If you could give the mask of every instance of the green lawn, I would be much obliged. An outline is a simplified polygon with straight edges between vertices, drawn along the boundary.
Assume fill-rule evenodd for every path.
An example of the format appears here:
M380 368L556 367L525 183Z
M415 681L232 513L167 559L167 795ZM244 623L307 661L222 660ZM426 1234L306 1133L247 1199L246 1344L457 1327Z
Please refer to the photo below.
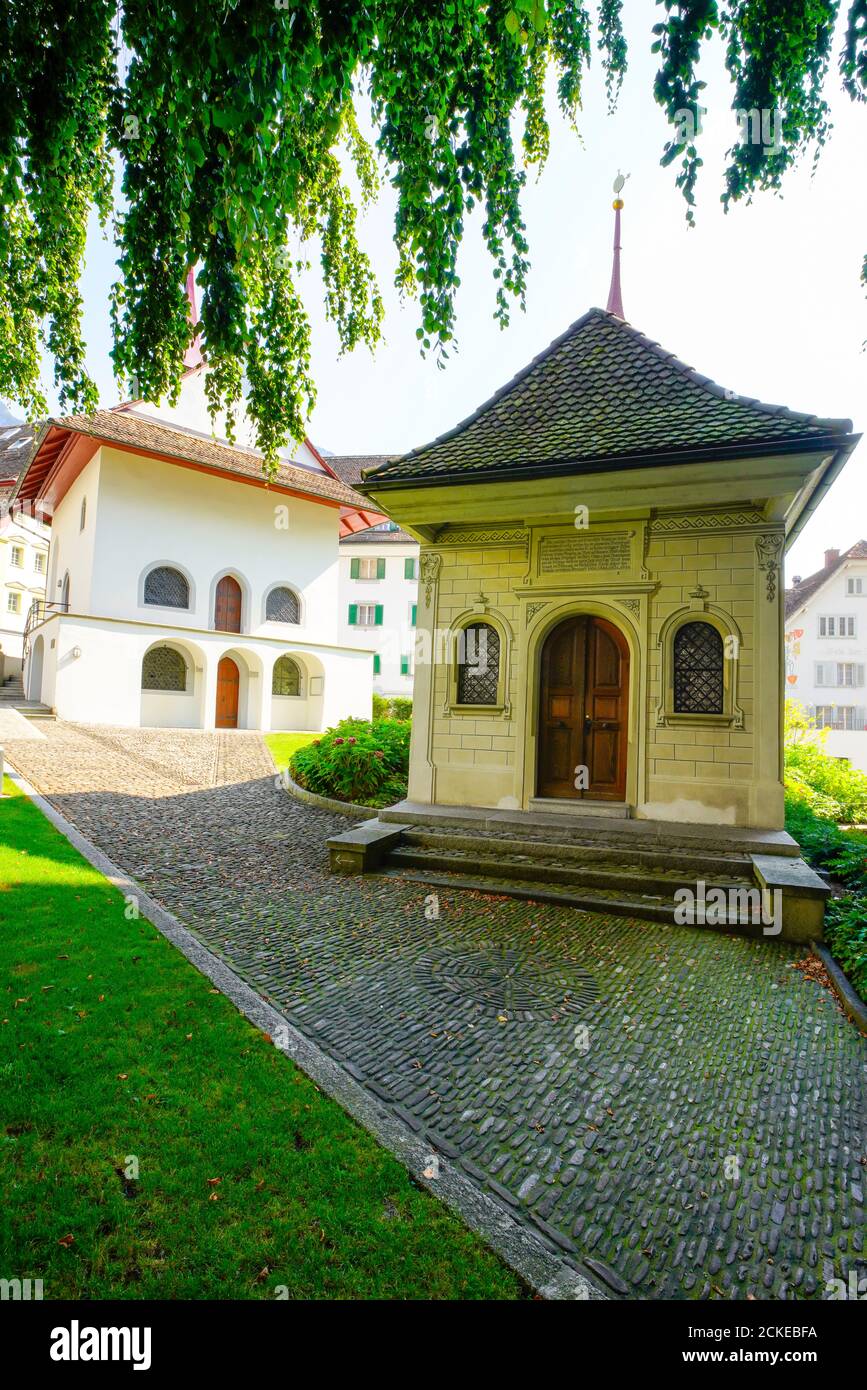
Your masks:
M3 1277L43 1278L46 1298L271 1298L285 1285L291 1298L512 1299L524 1296L517 1278L445 1208L413 1184L403 1168L261 1035L145 919L128 920L122 898L6 779L11 798L0 802L0 1260Z
M264 739L270 751L276 767L279 771L283 771L287 766L290 759L297 749L310 743L320 735L314 732L277 732L264 734Z

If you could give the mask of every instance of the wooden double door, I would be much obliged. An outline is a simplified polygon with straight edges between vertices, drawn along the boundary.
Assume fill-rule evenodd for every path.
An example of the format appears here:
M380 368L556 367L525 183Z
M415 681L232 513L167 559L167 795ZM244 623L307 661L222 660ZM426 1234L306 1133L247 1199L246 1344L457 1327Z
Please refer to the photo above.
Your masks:
M628 724L629 651L625 636L611 623L595 616L581 615L563 621L548 636L542 649L539 723L537 793L540 797L574 799L579 798L621 800L625 799Z

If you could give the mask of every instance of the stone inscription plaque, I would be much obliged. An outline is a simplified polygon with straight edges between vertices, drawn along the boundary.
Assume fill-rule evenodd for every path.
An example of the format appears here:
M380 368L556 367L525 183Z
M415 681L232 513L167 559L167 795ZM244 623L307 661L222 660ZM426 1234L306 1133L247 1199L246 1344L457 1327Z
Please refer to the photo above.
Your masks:
M631 567L631 548L629 536L616 534L587 534L564 537L543 537L540 547L540 568L542 573L569 571L627 570Z

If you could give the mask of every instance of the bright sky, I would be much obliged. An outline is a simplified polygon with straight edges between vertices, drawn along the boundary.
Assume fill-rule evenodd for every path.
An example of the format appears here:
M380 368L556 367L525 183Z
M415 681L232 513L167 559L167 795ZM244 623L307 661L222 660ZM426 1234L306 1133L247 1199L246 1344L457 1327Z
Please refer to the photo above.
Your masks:
M682 197L674 186L675 167L659 167L668 127L652 96L651 26L660 15L643 0L625 0L625 23L631 63L615 116L608 116L601 65L595 60L586 87L579 137L557 116L552 99L552 154L540 180L532 173L524 199L532 265L525 315L517 309L505 333L493 322L494 284L480 234L481 214L471 218L459 267L458 348L445 371L418 354L415 304L401 305L391 285L396 258L391 240L395 201L388 186L362 224L362 240L373 261L386 302L385 340L373 358L365 348L339 359L336 333L324 320L317 276L312 273L303 287L313 326L313 368L320 395L308 430L315 443L335 453L397 453L426 442L465 417L592 305L605 305L611 268L612 181L619 167L630 174L623 196L623 296L626 316L634 325L704 374L741 394L825 416L853 419L855 429L867 427L867 302L858 278L867 245L867 182L862 178L867 137L867 104L854 105L839 89L835 54L830 93L835 129L813 177L809 160L786 178L783 197L764 194L724 215L719 201L724 152L738 133L719 43L708 50L701 75L707 82L696 229L687 230ZM864 442L789 554L787 573L807 574L820 567L826 547L846 548L867 533L867 447ZM114 258L109 244L93 235L83 282L89 362L105 405L118 400L110 370L108 300Z

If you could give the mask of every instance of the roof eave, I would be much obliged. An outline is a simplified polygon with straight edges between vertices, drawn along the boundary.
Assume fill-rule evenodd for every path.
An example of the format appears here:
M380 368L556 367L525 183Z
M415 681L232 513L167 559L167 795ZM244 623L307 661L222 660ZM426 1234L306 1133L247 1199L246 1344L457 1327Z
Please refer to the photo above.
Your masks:
M525 465L511 465L482 470L453 470L443 473L396 474L391 476L365 475L358 489L370 495L402 488L452 486L479 483L535 480L563 475L617 471L659 466L745 458L768 458L803 453L826 453L830 450L844 455L837 472L862 436L856 434L841 436L812 436L743 444L715 445L631 454L593 456L583 459L556 459Z

